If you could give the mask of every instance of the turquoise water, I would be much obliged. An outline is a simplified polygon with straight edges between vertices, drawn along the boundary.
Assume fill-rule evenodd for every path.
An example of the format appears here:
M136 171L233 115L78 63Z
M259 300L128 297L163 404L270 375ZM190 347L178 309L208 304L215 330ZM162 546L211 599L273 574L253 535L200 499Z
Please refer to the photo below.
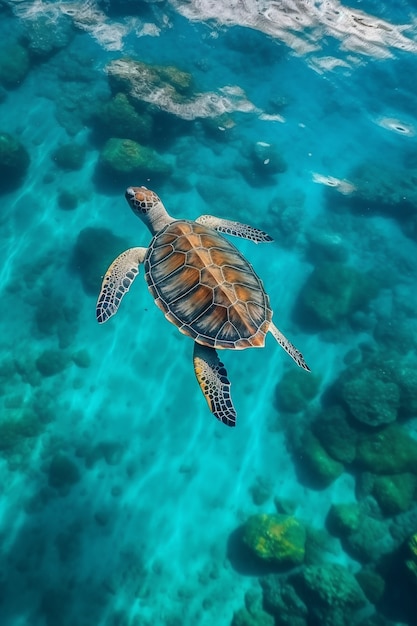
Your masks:
M414 2L282 2L28 2L0 1L0 131L1 263L0 446L0 624L6 626L284 625L305 626L416 624L417 548L412 548L417 529L416 269L417 199L417 10ZM300 371L269 335L264 350L222 351L238 416L236 428L227 428L211 415L193 374L192 341L163 319L140 275L114 318L100 327L95 320L95 304L104 272L114 257L130 246L147 246L152 236L130 210L123 196L127 185L144 185L156 191L172 216L191 219L206 213L243 222L267 231L275 241L269 245L231 238L259 274L269 295L276 325L303 353L312 374ZM148 79L134 92L129 84L109 80L109 64L125 57L147 64ZM127 152L148 150L139 166L126 154L109 156L109 139L135 141ZM202 117L201 102L212 102L211 117ZM291 524L301 530L297 536L281 534Z

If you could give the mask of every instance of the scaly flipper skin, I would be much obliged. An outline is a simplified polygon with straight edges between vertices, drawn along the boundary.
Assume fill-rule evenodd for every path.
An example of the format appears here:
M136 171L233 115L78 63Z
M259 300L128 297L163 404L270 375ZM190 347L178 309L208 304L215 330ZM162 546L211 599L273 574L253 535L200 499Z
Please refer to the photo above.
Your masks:
M144 260L148 248L138 247L126 250L115 259L108 269L103 279L101 288L96 307L96 316L97 320L100 324L105 322L111 317L116 314L122 299L129 290L134 280L139 272L139 266Z
M306 363L302 354L279 330L271 321L268 331L269 330L276 340L287 353L288 353L298 366L306 370L307 371L311 371Z
M208 404L210 410L218 420L228 426L234 427L236 423L236 412L234 408L230 393L230 383L227 376L227 373L214 348L201 345L195 342L193 360L195 373L199 384Z
M194 220L198 223L214 229L219 232L253 241L254 243L271 242L274 240L266 232L248 225L238 222L230 220L218 218L219 217L208 215L203 215Z

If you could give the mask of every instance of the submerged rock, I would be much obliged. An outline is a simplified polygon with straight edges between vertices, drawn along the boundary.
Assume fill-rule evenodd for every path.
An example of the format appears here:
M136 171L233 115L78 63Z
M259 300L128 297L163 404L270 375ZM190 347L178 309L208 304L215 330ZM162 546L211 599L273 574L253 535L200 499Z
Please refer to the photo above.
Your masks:
M288 581L277 575L270 575L265 577L261 578L260 582L263 589L263 602L266 609L274 616L277 625L282 626L306 626L307 622L308 610L306 605L297 594L293 586Z
M372 493L384 513L388 515L395 515L399 513L407 511L413 504L417 495L417 475L408 472L385 476L376 476L373 485ZM417 465L417 457L416 459L416 467Z
M400 405L400 391L398 387L395 383L378 379L372 370L363 369L359 371L357 376L352 378L344 383L342 389L342 396L349 408L352 416L360 422L369 426L376 427L393 422L397 419L398 410Z
M69 487L80 481L80 473L77 466L70 458L63 454L59 453L53 457L50 464L48 476L49 480L49 484L53 487L60 489Z
M358 466L375 474L399 474L405 472L411 472L416 475L417 473L417 441L413 438L400 426L393 425L374 433L362 434L358 442L356 460Z
M155 151L132 140L128 139L111 138L105 144L100 153L100 162L101 166L117 175L135 175L145 177L153 176L162 177L168 176L172 170L171 166L164 161Z
M301 442L301 446L296 452L296 461L302 468L305 482L319 488L324 488L328 486L342 474L344 470L344 465L330 457L318 439L314 436L309 429L304 434Z
M412 577L413 580L417 587L417 531L408 540L406 546L406 552L407 552L405 564Z
M243 526L243 541L255 555L261 559L272 563L292 566L301 564L304 559L306 536L306 531L303 525L295 518L291 516L280 515L259 514L250 517Z
M102 278L107 268L117 255L129 247L128 242L124 239L115 235L109 229L88 227L82 230L79 234L75 243L71 259L71 269L80 276L84 289L87 294L96 296L99 292Z
M8 133L0 131L0 191L9 191L20 184L28 169L30 162L30 158L26 148L22 145L18 139Z
M326 451L334 460L348 464L354 461L356 454L356 447L358 435L355 429L349 423L346 417L346 414L342 407L336 405L322 412L317 420L312 423L312 431Z
M337 328L342 321L347 321L354 313L367 307L371 299L377 295L377 285L371 277L339 262L325 262L313 270L301 290L295 311L299 322L308 327L329 328Z
M66 16L58 13L52 10L50 13L40 13L24 20L24 28L23 41L32 56L39 59L46 59L59 50L67 46L73 37L74 33L71 20Z
M303 370L292 369L287 370L276 387L276 402L279 408L287 412L296 413L304 410L316 396L318 392L320 383L320 379L316 376Z
M354 612L366 605L366 598L360 586L352 573L343 566L336 564L325 564L327 565L309 566L305 567L294 579L294 585L302 599L309 608L309 617L322 626L350 626Z
M140 141L144 141L148 140L152 133L153 121L152 116L148 113L144 111L140 113L133 107L128 98L124 93L117 93L111 100L102 105L93 117L93 122L98 128L101 133L109 137L127 138L133 140Z
M244 112L257 111L256 107L246 99L244 92L238 87L224 87L217 93L213 92L199 93L195 92L191 75L172 66L154 66L128 58L114 60L108 64L106 69L111 87L115 91L123 92L140 103L146 103L154 106L156 110L161 110L185 120L193 120L197 118L217 117L233 111L239 111Z
M330 508L326 521L330 531L335 535L342 538L359 529L362 515L358 503L341 503L339 504L333 504Z
M72 171L81 169L84 164L86 151L86 147L76 143L70 143L59 146L52 154L52 159L57 166L64 170Z
M30 68L30 61L28 52L24 47L17 43L13 43L1 48L0 54L0 85L2 85L6 88L17 88L24 80Z

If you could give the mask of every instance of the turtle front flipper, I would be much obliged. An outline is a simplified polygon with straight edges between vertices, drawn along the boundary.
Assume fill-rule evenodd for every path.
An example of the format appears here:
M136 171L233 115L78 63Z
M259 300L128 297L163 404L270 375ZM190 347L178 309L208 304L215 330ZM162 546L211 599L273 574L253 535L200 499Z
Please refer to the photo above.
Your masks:
M203 215L194 220L198 223L214 229L219 232L253 241L254 243L267 242L272 242L273 240L266 232L248 225L239 222L220 218L210 215Z
M193 360L195 373L199 384L208 404L210 410L216 418L228 426L234 427L236 423L236 412L234 408L230 393L230 383L228 379L226 370L221 362L215 349L213 348L201 345L195 342Z
M103 279L101 288L96 307L96 316L97 320L100 324L105 322L117 312L122 299L129 290L134 280L139 272L139 266L144 260L147 249L142 247L137 247L126 250L115 259L108 269Z

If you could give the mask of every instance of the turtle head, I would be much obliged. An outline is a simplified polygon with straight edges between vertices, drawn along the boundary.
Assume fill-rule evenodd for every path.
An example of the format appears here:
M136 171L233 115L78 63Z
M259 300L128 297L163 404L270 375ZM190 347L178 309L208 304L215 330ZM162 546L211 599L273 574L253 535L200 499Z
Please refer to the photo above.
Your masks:
M128 203L135 215L139 217L146 224L153 234L156 234L159 230L172 221L160 199L156 193L142 186L143 187L130 187L126 189L125 196Z

